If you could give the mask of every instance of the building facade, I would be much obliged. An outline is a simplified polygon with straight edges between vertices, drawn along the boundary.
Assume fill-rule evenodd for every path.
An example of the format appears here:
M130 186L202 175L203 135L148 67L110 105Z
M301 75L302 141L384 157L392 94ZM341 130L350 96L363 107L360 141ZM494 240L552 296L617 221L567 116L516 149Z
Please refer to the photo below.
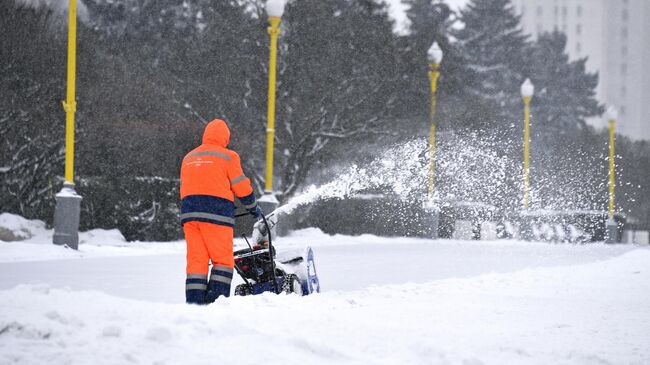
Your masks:
M587 67L590 72L598 72L600 77L596 95L603 104L615 106L619 112L618 131L635 139L650 139L650 0L512 0L516 10L521 16L523 30L535 39L540 33L557 30L567 34L567 52L573 60L588 56ZM601 128L607 124L603 117L588 121L594 125Z

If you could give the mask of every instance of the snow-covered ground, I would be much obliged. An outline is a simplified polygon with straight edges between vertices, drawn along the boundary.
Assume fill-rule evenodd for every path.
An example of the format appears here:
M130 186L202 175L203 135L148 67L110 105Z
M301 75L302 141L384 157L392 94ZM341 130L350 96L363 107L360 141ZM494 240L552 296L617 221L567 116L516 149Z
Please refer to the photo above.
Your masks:
M377 364L650 364L650 248L636 245L560 245L512 241L476 242L396 238L329 236L315 230L302 230L277 242L279 251L312 245L323 292L309 297L265 295L254 297L231 297L205 307L184 305L184 242L158 243L126 243L116 231L95 231L83 234L79 252L51 245L51 232L30 228L34 236L22 242L0 242L0 364L66 363L87 364L143 363L148 364L203 364L214 363L323 364L340 363Z

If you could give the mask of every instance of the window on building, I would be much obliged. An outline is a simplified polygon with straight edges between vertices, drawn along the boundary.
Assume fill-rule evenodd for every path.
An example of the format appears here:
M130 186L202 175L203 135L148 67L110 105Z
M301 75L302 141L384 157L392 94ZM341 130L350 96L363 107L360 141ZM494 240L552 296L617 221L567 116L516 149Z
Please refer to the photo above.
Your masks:
M620 113L621 115L625 115L626 113L626 108L625 106L621 106L620 109Z
M567 24L565 23L563 24L562 25L562 32L566 34L567 32Z
M581 24L577 24L576 27L576 34L579 35L581 34L582 29Z
M628 34L628 30L627 27L623 27L621 30L621 35L623 38L627 38Z
M581 44L582 43L578 42L576 44L576 52L580 53L581 51Z
M626 87L624 84L621 88L621 96L624 97L626 96L626 91L627 93Z
M538 6L537 9L537 14L538 16L542 16L543 14L543 8L542 6Z
M537 34L540 35L543 31L543 26L540 22L540 24L537 24L536 30L537 28Z
M621 63L621 75L626 75L627 73L627 64L623 63L622 65Z
M556 17L559 13L559 9L557 5L555 6L554 7L554 14Z
M577 16L581 16L582 14L582 6L580 5L578 5L576 11Z
M564 6L562 8L562 13L563 17L566 17L567 15L567 8L568 7Z
M628 11L627 9L623 9L622 12L621 17L622 15L622 20L624 21L628 20L629 14L628 15Z
M621 49L621 53L624 57L625 56L628 54L628 50L627 46L623 46Z

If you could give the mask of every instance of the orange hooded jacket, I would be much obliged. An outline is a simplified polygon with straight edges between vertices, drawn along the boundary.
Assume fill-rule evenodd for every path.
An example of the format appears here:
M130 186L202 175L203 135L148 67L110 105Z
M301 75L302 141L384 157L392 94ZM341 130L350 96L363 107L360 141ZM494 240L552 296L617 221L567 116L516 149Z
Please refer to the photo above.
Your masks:
M226 148L230 138L230 132L225 122L219 119L215 119L206 126L201 145L187 154L183 160L181 170L181 222L199 221L234 227L235 195L246 209L254 209L257 205L250 181L242 171L239 154Z

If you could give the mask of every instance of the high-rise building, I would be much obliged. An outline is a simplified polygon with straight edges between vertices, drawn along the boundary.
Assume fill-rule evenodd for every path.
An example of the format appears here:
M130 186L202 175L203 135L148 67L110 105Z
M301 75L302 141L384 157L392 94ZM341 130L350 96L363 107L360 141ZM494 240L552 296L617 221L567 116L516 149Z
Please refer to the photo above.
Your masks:
M587 67L590 72L598 72L600 77L597 92L598 99L603 103L615 106L619 112L618 131L635 139L650 139L650 0L513 0L514 8L521 16L523 30L535 39L540 33L557 30L567 34L567 52L573 60L588 57ZM598 127L605 126L604 117L588 121Z

